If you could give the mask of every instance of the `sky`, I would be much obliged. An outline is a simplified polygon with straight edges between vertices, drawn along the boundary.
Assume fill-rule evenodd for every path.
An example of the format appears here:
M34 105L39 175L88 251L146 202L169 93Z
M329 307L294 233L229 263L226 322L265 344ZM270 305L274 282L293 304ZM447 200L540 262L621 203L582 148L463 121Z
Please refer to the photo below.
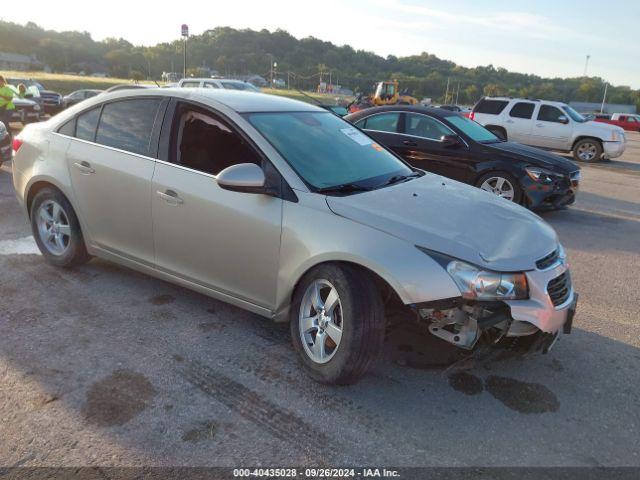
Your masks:
M601 77L615 85L626 85L640 89L640 57L639 40L640 0L326 0L313 2L305 0L284 0L192 1L185 3L111 0L104 2L57 0L51 1L31 0L28 8L3 9L1 19L21 23L32 21L47 29L88 31L97 41L109 37L122 37L137 45L149 45L178 38L181 24L186 23L194 34L219 26L274 30L280 27L298 38L312 36L341 45L346 44L382 55L403 56L427 52L468 67L491 64L513 71L549 77L574 77L584 75L586 56L590 56L587 75Z

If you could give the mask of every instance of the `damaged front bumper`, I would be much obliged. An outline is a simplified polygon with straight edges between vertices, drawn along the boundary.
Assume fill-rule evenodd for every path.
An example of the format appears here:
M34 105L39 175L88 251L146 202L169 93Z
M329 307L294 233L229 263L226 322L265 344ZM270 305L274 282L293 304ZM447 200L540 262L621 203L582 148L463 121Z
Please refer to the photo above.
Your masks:
M527 350L547 353L556 341L561 330L566 334L570 334L577 305L578 295L573 289L570 273L564 260L558 258L551 266L526 272L529 289L529 299L488 302L467 301L459 298L415 306L421 322L426 322L430 333L439 338L463 349L471 350L480 344L496 345L503 341L515 340L527 345Z

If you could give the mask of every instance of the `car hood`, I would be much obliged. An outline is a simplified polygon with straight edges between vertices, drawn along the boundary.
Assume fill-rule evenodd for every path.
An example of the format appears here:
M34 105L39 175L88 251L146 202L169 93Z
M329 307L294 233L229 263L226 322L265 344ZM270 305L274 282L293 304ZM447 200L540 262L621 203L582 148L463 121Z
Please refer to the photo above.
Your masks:
M546 168L555 171L559 170L563 173L570 173L579 170L579 166L573 162L560 156L535 147L528 146L512 142L502 142L485 145L490 150L497 150L501 153L506 154L514 159L521 160L525 157L527 161L537 166Z
M576 130L578 131L580 135L584 135L589 134L599 136L606 141L611 140L610 136L613 131L624 134L624 129L621 127L616 125L600 122L596 122L595 120L591 120L586 122L577 124L578 126Z
M336 214L403 239L414 245L445 254L492 270L505 272L530 270L535 269L535 262L557 248L558 240L555 231L538 216L522 207L487 192L438 175L427 174L422 177L392 186L358 194L341 197L327 196L327 205Z
M24 98L14 97L12 100L12 102L16 107L21 106L25 107L30 106L37 105L37 102L34 101L29 99Z

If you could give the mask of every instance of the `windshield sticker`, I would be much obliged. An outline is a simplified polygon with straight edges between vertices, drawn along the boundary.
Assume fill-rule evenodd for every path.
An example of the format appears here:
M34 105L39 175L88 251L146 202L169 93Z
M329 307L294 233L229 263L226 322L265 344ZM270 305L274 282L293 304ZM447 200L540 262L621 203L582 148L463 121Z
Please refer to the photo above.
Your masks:
M355 142L362 146L372 144L372 140L362 133L356 129L352 127L348 128L341 129L341 132L346 136Z

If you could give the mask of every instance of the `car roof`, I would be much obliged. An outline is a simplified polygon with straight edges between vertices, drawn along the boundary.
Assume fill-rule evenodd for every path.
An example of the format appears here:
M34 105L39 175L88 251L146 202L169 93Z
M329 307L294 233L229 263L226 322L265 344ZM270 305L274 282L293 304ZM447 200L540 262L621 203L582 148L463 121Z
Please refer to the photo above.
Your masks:
M558 106L566 106L567 104L563 102L554 101L522 97L524 98L516 97L494 96L486 96L481 99L484 100L489 100L504 101L511 102L509 101L520 102L536 102Z
M393 111L406 112L410 112L426 114L438 118L444 118L454 116L460 116L459 113L444 109L424 106L420 105L390 105L386 106L381 106L364 109L354 113L350 114L345 117L347 120L358 119L370 116L376 113Z
M281 96L265 94L259 92L202 88L171 88L149 87L151 88L122 90L110 92L106 92L95 98L97 103L102 102L108 99L133 98L140 96L158 95L195 100L199 100L205 103L209 101L221 104L239 113L268 112L281 112L285 111L294 112L326 112L326 110L310 104Z

